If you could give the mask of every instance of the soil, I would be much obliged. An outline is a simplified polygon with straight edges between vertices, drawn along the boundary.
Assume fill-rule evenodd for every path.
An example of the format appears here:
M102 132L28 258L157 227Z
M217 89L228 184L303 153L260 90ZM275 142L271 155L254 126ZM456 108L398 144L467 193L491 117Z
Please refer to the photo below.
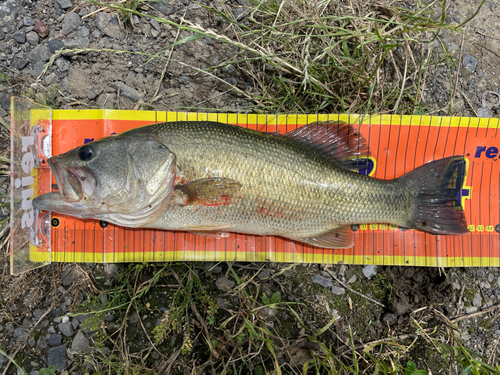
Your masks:
M235 48L208 38L199 39L164 50L163 48L189 36L187 32L142 18L132 17L133 27L120 27L113 12L95 12L100 8L90 3L65 0L51 1L9 0L0 4L0 72L8 77L0 87L0 114L8 124L10 112L8 100L11 95L25 95L57 108L91 108L185 110L199 106L202 110L239 111L250 105L244 96L229 90L228 82L245 90L252 90L252 80L245 74L244 67L230 65L215 72L213 76L198 74L196 69L219 65L236 54ZM322 337L334 347L338 355L349 353L350 331L355 333L355 345L371 342L382 338L415 333L415 321L430 326L443 324L440 313L451 319L462 317L457 322L463 344L498 364L500 356L500 308L484 314L473 315L500 303L500 270L496 268L444 269L405 267L377 267L374 276L366 277L361 266L339 265L309 265L297 266L275 278L268 277L289 265L236 264L238 277L255 277L256 284L270 296L279 290L282 300L303 303L302 317L311 330L323 328L335 315L335 323ZM105 304L101 292L118 283L118 276L127 266L55 264L15 277L9 275L9 255L5 251L1 256L0 349L15 357L16 362L29 373L34 374L51 364L70 373L83 373L83 368L100 367L84 356L98 340L94 335L95 330L83 324L86 316L71 317L68 321L62 318L67 312L81 311L82 305L94 309ZM441 39L460 67L437 64L426 79L424 98L436 115L499 117L500 113L500 53L499 4L487 0L477 16L464 26L464 36L444 30ZM143 10L179 23L182 17L206 28L214 28L231 38L237 37L224 21L192 1L174 0L144 5ZM157 288L144 300L159 310L141 316L130 314L128 333L132 352L141 350L149 345L141 324L150 331L156 326L169 302L170 289ZM210 295L221 307L217 325L229 316L222 311L239 310L240 303L231 292L234 286L226 290L217 288L215 281L230 273L227 265L196 264L203 282L210 286ZM422 367L437 373L444 371L438 355L421 340L407 353ZM292 325L291 313L274 317L271 312L264 320L292 341L303 336L299 328ZM476 11L479 2L455 1L446 12L449 23L462 23ZM38 78L51 55L54 40L69 48L90 48L87 52L61 56ZM282 364L303 363L309 358L308 347L297 345L293 359L281 353ZM120 317L111 313L102 317L108 333L121 324ZM150 55L119 54L91 51L101 47L140 52ZM35 21L42 21L50 30L50 36L41 39L34 30ZM223 2L235 14L244 14L244 1ZM453 78L458 74L458 85L451 112L448 107L453 86L449 78L450 69ZM8 367L7 374L16 374L16 368L0 353L0 369ZM8 155L9 138L3 132L0 141L0 155ZM173 334L165 344L179 349L183 335ZM9 181L4 175L0 179L0 192L9 192ZM345 289L345 285L379 302L383 307ZM146 63L156 53L171 57L171 62L157 59ZM187 369L180 359L174 370L180 373ZM151 367L162 364L152 356L146 363ZM0 208L0 221L7 216L7 208ZM203 339L197 338L193 348L202 348ZM206 355L200 352L196 363L202 363ZM146 271L140 280L145 281L153 270ZM325 285L311 280L320 275ZM6 203L7 197L0 197L0 203Z

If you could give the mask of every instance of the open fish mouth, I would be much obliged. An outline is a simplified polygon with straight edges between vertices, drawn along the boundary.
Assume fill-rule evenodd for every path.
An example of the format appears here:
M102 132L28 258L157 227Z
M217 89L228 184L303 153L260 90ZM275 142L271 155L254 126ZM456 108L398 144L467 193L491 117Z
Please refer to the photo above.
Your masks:
M83 192L81 180L82 176L78 172L79 167L72 168L65 165L56 161L55 158L49 158L48 161L49 166L54 174L58 188L60 193L64 198L70 202L76 202L80 201L83 197Z

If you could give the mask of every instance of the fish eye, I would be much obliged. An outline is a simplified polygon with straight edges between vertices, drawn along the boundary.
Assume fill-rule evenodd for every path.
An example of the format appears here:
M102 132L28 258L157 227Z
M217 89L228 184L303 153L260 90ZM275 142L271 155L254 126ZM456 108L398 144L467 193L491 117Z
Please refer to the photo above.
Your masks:
M92 148L89 145L85 145L81 147L78 152L78 156L82 161L86 161L91 159L93 156L93 152Z

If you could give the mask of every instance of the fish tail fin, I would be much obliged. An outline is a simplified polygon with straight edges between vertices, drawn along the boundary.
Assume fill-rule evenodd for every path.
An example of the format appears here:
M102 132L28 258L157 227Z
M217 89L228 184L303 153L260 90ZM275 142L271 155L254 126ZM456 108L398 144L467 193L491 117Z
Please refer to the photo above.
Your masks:
M404 175L400 179L415 192L411 206L408 219L405 226L411 229L416 229L435 234L458 235L469 233L461 203L461 192L466 174L466 160L461 156L454 156L430 162Z

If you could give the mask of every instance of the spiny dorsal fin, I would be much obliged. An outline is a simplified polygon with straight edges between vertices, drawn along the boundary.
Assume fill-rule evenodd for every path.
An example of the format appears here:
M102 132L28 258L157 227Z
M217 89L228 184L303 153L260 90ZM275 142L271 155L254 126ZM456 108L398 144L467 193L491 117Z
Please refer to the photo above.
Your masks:
M360 156L368 156L368 150L366 142L356 127L347 123L338 121L339 122L321 122L311 123L288 133L283 136L307 145L316 151L322 153L330 160L348 169L352 170L352 163L348 160Z

